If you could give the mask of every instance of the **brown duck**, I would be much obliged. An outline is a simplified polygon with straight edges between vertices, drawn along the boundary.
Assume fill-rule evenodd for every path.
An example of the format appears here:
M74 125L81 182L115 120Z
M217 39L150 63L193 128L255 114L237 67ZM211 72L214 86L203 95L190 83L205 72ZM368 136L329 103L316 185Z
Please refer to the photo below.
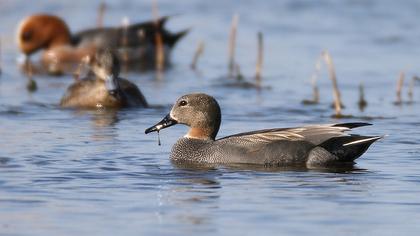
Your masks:
M147 107L148 105L143 95L137 86L133 83L125 79L119 77L120 67L119 60L110 49L106 49L98 51L90 62L91 71L87 76L87 77L77 81L68 88L60 103L61 107L81 108L85 108L89 109L101 107L110 108L117 108L138 106Z

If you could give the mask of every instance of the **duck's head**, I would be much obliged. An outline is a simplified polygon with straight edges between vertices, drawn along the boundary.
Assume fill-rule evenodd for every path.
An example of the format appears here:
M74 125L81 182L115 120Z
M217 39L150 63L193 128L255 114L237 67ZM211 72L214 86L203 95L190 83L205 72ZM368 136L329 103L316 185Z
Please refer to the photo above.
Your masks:
M120 71L120 64L118 58L112 50L108 49L99 49L95 54L93 58L89 61L92 72L95 74L96 78L104 82L106 88L111 95L115 95L119 90L119 86L118 79Z
M58 46L66 45L71 43L71 37L70 32L67 25L63 20L56 16L50 15L41 14L30 16L22 20L17 30L17 39L18 45L20 49L24 54L29 55L41 49L48 49L53 47Z
M214 140L220 127L221 119L221 113L220 108L216 100L211 96L201 93L194 93L185 95L179 98L173 106L169 114L161 121L155 125L145 130L146 134L151 132L158 131L176 124L184 124L190 127L190 129L186 136L187 138L206 139Z

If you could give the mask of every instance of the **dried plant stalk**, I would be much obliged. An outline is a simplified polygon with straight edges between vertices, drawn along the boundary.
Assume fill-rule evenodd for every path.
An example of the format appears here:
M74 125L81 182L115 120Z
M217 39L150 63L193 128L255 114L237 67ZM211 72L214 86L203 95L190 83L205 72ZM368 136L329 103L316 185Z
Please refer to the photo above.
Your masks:
M397 104L401 104L402 102L402 96L401 98L402 89L404 82L405 75L404 71L401 71L397 82L396 91L396 95L397 99L395 103Z
M256 75L255 75L257 86L260 87L261 85L261 78L263 63L263 56L264 51L263 38L263 34L260 32L259 31L257 36L258 40L258 45L257 58L256 71Z
M26 86L28 91L31 92L33 92L37 90L37 86L36 82L33 78L33 68L31 63L28 57L26 57L25 61L25 65L27 74L26 74L28 79L27 86Z
M104 24L103 25L104 21L104 16L106 8L106 4L103 2L101 2L98 8L97 26L97 27L102 28Z
M413 101L413 92L415 84L416 79L415 75L410 82L408 92L409 102L412 103Z
M163 39L160 31L161 31L159 23L159 14L157 0L153 0L152 11L153 16L155 24L155 43L156 49L155 60L155 64L158 75L160 75L162 72L164 68L164 64L165 60L164 50ZM160 76L157 77L160 78Z
M122 49L122 58L123 66L122 64L123 71L125 71L126 72L128 68L129 55L128 54L128 30L130 23L130 21L128 17L124 17L122 20L122 30L123 28L121 41Z
M363 111L364 111L364 109L367 105L367 101L365 99L364 84L362 83L360 83L359 88L359 98L358 105L360 110Z
M2 66L1 61L2 63L2 56L1 58L2 53L2 49L1 45L2 47L1 42L1 37L0 39L0 76L2 73Z
M235 72L236 78L239 82L240 81L244 80L244 77L241 71L239 64L235 64Z
M236 64L235 61L235 54L236 42L236 38L237 28L239 20L239 15L237 14L235 14L232 19L231 28L229 38L229 47L228 52L229 62L228 67L229 73L229 77L233 77L235 69Z
M322 59L323 61L323 56L321 55L317 60L315 65L315 69L312 75L311 76L311 83L313 92L312 99L310 100L303 100L302 103L305 104L309 105L318 104L320 99L319 90L317 83L319 75L321 69Z
M81 75L84 68L86 68L86 66L90 61L90 56L88 55L84 57L83 57L78 66L73 74L74 81L75 79L76 81L80 80L80 75Z
M204 44L203 40L199 41L198 45L194 54L193 59L191 65L190 64L191 69L195 70L199 59L202 54L203 54L205 45Z
M319 57L316 63L315 70L311 78L311 82L313 90L313 102L315 103L319 103L320 97L319 93L319 89L317 83L318 78L320 70L321 70L321 63L322 57Z
M342 105L341 96L338 86L337 81L334 64L333 63L331 56L328 51L324 51L322 54L327 65L329 73L329 76L332 82L333 87L334 101L335 112L336 116L341 116Z

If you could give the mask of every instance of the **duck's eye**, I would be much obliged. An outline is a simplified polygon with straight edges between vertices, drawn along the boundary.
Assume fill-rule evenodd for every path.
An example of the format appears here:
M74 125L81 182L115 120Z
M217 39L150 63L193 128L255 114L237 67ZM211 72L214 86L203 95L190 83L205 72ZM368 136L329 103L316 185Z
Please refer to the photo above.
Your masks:
M187 105L187 101L183 100L179 102L179 106L183 106Z
M23 41L30 41L32 38L32 32L30 31L27 31L23 32L21 37Z

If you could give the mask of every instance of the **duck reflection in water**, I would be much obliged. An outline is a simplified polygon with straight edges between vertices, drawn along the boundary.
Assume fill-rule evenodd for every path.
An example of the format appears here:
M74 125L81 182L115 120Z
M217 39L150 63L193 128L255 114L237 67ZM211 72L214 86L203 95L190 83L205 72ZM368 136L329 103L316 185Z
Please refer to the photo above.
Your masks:
M74 110L74 114L78 117L87 117L91 120L92 133L91 135L92 141L101 141L114 140L117 136L117 131L115 127L120 120L118 110L112 109L98 109L96 110Z

